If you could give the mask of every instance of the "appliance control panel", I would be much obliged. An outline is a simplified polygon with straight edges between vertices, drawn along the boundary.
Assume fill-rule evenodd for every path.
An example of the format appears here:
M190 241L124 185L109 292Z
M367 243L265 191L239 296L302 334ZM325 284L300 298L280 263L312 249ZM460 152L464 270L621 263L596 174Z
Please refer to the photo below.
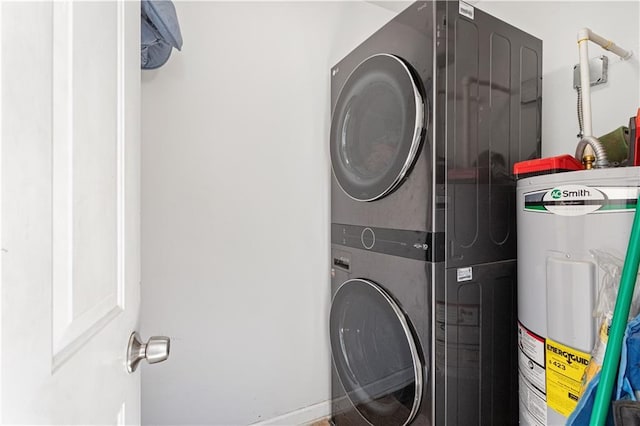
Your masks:
M343 246L397 256L432 262L444 261L444 234L419 231L390 229L355 225L339 224L333 223L331 230L331 243Z

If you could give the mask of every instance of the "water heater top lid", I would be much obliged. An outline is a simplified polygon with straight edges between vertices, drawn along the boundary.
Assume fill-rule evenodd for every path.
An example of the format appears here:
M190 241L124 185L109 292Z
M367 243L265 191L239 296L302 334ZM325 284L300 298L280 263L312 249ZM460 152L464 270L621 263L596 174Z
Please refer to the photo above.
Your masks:
M583 170L584 168L581 162L571 155L566 154L559 156L522 161L514 164L513 172L517 179L520 179L535 176L557 173L570 171Z

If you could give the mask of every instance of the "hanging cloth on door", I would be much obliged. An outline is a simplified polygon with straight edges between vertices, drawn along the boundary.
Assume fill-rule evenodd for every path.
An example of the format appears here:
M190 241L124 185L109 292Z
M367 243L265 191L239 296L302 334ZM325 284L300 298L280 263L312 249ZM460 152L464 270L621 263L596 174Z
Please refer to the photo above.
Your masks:
M155 69L165 64L169 58L173 48L181 50L183 42L178 20L174 5L170 0L141 0L141 65L142 69Z

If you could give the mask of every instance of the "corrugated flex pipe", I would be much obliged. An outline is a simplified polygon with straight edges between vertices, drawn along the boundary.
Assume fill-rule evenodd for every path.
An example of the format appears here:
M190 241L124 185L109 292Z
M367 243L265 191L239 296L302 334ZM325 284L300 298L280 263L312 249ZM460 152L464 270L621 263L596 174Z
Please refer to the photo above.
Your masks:
M613 386L618 373L622 343L627 323L640 261L640 213L637 209L640 205L640 196L637 203L627 251L621 277L619 289L610 329L609 336L599 382L590 421L590 426L604 426L610 406Z
M586 146L590 146L593 150L595 154L596 160L594 164L596 168L605 168L609 166L608 158L606 152L604 148L598 139L593 136L589 136L585 135L579 142L576 148L576 152L575 157L578 161L582 161L584 151Z

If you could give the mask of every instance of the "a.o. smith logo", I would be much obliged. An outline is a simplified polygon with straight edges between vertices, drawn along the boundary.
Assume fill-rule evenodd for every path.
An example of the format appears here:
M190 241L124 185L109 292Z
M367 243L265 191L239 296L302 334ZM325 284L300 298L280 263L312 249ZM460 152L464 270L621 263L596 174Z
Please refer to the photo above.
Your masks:
M550 193L552 199L556 200L566 198L587 198L591 197L591 191L585 188L569 190L570 189L564 189L554 188ZM596 199L601 199L600 197Z
M563 216L576 216L594 213L605 213L631 211L635 210L640 187L592 187L584 185L569 184L556 186L549 189L535 191L524 194L524 210L531 212L537 212L552 213Z
M596 189L582 185L562 185L549 190L542 198L541 203L545 210L559 215L568 216L575 216L587 214L598 210L602 205L606 197L602 192Z

